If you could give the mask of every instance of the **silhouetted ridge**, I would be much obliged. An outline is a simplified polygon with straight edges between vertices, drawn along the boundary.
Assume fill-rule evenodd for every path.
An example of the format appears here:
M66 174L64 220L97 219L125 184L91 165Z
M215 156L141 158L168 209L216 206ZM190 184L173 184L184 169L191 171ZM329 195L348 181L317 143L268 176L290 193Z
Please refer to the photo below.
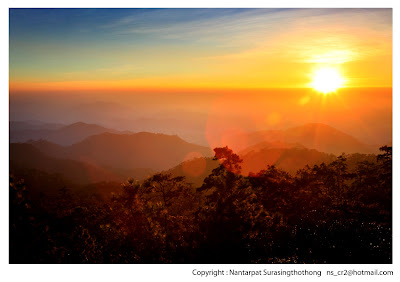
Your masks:
M59 174L75 183L82 184L86 184L94 182L107 181L120 181L124 178L110 172L103 168L86 163L74 160L70 160L55 158L47 155L35 147L31 144L22 144L12 143L10 146L10 171L19 174L25 169L34 169L48 173L55 174Z
M40 127L36 126L32 126L32 129L29 129L29 123L22 123L14 124L10 124L10 142L25 142L29 140L35 140L44 139L51 142L65 146L71 145L75 143L79 142L92 135L95 135L107 132L119 134L123 134L128 132L123 132L112 129L106 128L102 126L94 124L89 124L82 122L77 122L72 124L60 127L56 127L52 124L50 128L46 128L45 124Z
M44 140L29 142L34 146L47 155L57 158L78 160L104 167L112 167L117 169L128 170L138 168L149 168L156 171L168 169L179 164L191 153L198 153L203 156L209 157L213 154L209 148L189 143L182 139L176 135L159 134L144 132L129 134L117 134L108 132L90 136L78 143L65 147L60 146Z
M182 162L187 155L192 152L197 152L205 156L211 156L212 152L209 148L189 143L175 135L157 134L146 132L131 134L122 134L104 133L88 137L84 140L67 148L70 155L76 158L84 158L98 164L111 166L121 168L148 167L157 170L167 169Z
M249 147L255 146L261 149L264 143L266 147L270 147L270 143L281 144L296 144L311 149L315 149L322 152L337 154L346 153L377 153L377 147L365 144L348 134L342 132L328 125L319 123L311 123L302 126L294 127L284 130L273 130L259 131L246 134L231 136L228 141L228 146L233 148L236 151L248 150Z
M243 159L242 170L242 174L247 175L250 173L257 173L265 168L269 165L273 165L290 173L295 174L300 169L307 165L311 166L318 165L322 163L330 163L336 159L334 155L321 152L314 149L310 149L297 147L293 147L289 148L266 148L256 151L251 151L239 156Z

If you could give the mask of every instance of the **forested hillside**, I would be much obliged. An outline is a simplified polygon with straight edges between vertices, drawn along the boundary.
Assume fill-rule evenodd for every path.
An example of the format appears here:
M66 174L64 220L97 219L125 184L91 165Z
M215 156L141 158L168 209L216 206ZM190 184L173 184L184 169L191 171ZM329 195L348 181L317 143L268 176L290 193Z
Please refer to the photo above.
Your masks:
M10 175L10 263L236 263L391 263L392 259L392 185L392 160L391 147L384 146L374 162L364 161L348 163L346 154L339 156L332 162L302 168L294 175L272 166L266 166L262 171L244 177L241 173L242 159L227 147L215 149L215 157L220 163L197 189L182 177L165 174L156 174L141 182L129 178L119 189L114 183L90 187L93 193L78 194L65 186L57 188L57 196L43 195L34 199L30 196L31 188L21 179Z

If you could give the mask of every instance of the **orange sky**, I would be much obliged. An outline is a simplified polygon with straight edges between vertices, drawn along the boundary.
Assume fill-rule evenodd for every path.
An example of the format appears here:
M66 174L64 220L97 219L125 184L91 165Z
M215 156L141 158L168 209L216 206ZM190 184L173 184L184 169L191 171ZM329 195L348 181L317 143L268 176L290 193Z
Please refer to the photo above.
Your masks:
M67 123L85 121L123 130L160 132L179 135L192 142L204 144L206 126L211 123L216 126L215 131L220 134L221 128L246 131L282 128L310 123L325 123L372 143L383 144L392 138L392 9L10 9L9 75L11 120L37 120ZM316 85L329 85L336 80L341 82L331 87L319 89ZM319 73L329 73L316 80ZM313 86L318 90L306 89Z
M313 72L317 69L327 67L337 69L345 79L344 87L392 87L392 9L190 9L132 9L92 11L83 9L71 10L14 10L10 10L10 93L34 91L64 91L107 90L120 91L144 89L259 88L281 88L308 87L313 79Z

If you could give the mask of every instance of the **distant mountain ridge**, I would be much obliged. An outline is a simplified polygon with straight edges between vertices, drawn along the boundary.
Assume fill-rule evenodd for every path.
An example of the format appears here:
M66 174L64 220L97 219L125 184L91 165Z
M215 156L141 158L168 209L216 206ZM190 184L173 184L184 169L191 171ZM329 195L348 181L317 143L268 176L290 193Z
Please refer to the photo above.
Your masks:
M58 129L66 125L64 124L58 123L40 122L42 121L33 120L29 120L27 121L11 121L10 120L9 125L11 129L16 131L25 130L38 130L42 129L47 130L53 130Z
M212 156L212 152L209 148L189 143L174 135L159 134L144 132L128 134L103 133L90 136L78 143L65 147L43 140L29 142L34 146L47 155L58 158L78 160L102 166L113 167L119 169L144 168L150 168L157 171L168 169L182 162L188 154L195 152L207 157Z
M276 142L261 142L254 145L250 146L245 149L238 152L239 155L244 155L251 152L258 152L262 150L269 149L285 149L296 148L303 149L306 147L299 143L287 143L282 141L278 141Z
M239 157L243 158L242 170L242 174L247 175L250 173L256 173L267 168L268 165L273 165L294 175L298 170L303 168L307 165L311 166L320 164L324 162L326 164L330 163L336 159L335 155L322 152L312 149L296 147L292 147L290 148L267 148L256 151L247 152Z
M301 126L290 128L286 130L274 130L260 131L244 134L232 136L228 139L227 145L235 151L240 151L256 145L261 148L262 147L261 143L268 144L272 143L291 144L298 144L310 149L314 149L326 153L332 153L337 155L343 153L378 153L378 147L365 144L348 134L342 132L326 124L314 123ZM247 144L244 146L241 144Z
M271 147L258 150L245 150L238 154L243 161L241 164L241 174L247 176L251 173L255 174L269 166L273 165L294 175L298 170L303 168L307 165L311 166L323 163L329 164L336 159L336 156L315 150L297 146L291 146L293 147L279 148L273 148ZM196 186L201 186L205 178L216 168L221 164L220 162L211 158L196 158L184 162L166 171L166 173L170 173L174 176L185 176L188 182L192 183ZM200 166L202 170L198 172Z
M294 143L297 146L313 149L323 152L336 154L347 153L377 153L378 146L371 146L360 141L348 134L342 132L326 124L314 123L291 128L284 130L271 130L259 131L231 136L225 140L226 144L220 144L220 146L228 146L236 152L258 148L257 150L269 147L276 148L291 147ZM41 139L64 146L69 146L83 141L88 137L105 133L122 134L133 134L129 131L120 131L103 127L99 125L79 122L67 125L33 122L10 122L10 142L26 142L30 140L36 141Z
M205 158L196 158L185 161L174 167L162 173L171 174L175 177L178 176L184 176L187 182L192 184L195 187L199 187L202 185L205 178L212 173L212 170L216 168L220 165L220 162L210 157Z
M53 143L65 146L68 146L81 141L90 136L108 132L109 133L124 134L133 132L125 131L120 131L103 127L95 124L89 124L82 122L77 122L69 125L57 126L54 124L48 124L44 123L40 126L30 125L30 123L18 122L10 122L10 143L21 142L26 142L30 140L38 140L43 139Z
M212 160L213 153L212 149L187 142L176 135L170 135L158 133L141 132L137 133L103 132L106 128L100 126L83 123L77 123L62 127L52 132L59 132L55 136L61 137L71 131L75 139L81 131L80 139L84 136L85 130L91 133L100 131L101 133L91 135L74 144L63 146L44 139L34 140L21 144L10 143L10 168L14 171L20 171L24 169L42 171L50 174L61 175L66 179L75 183L84 184L106 181L122 182L129 177L133 177L138 180L143 179L156 172L162 172L170 173L176 176L185 176L190 183L197 187L201 185L203 181L220 163ZM256 173L270 165L274 165L292 174L306 165L312 166L323 162L329 163L337 158L332 152L338 154L342 152L351 153L351 149L360 152L371 150L369 146L362 143L352 137L329 126L320 124L309 124L304 126L296 127L285 130L263 131L250 133L245 136L237 136L230 141L236 141L246 137L248 146L239 151L229 144L225 144L243 159L242 168L242 174Z
M59 159L46 155L31 144L24 144L14 143L10 145L10 172L17 172L22 169L34 169L48 173L59 174L75 183L82 184L86 184L94 182L109 181L120 181L124 179L100 167L74 160ZM60 187L56 187L53 189L57 189Z

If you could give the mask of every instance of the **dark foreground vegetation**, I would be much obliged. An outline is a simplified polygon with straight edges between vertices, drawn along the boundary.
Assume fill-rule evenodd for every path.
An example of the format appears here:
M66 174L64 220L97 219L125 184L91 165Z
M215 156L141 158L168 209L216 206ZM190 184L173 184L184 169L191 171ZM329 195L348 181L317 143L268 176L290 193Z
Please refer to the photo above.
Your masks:
M392 148L384 146L376 162L362 161L354 163L350 169L346 154L340 156L332 163L306 167L293 175L272 166L249 176L241 176L241 159L228 148L215 148L215 156L222 162L204 181L202 187L196 187L186 182L184 177L174 177L169 174L158 174L141 182L130 179L124 183L122 189L108 197L100 197L95 194L77 194L65 186L52 187L59 192L57 196L41 194L34 195L22 179L10 175L10 263L374 263L392 263Z

